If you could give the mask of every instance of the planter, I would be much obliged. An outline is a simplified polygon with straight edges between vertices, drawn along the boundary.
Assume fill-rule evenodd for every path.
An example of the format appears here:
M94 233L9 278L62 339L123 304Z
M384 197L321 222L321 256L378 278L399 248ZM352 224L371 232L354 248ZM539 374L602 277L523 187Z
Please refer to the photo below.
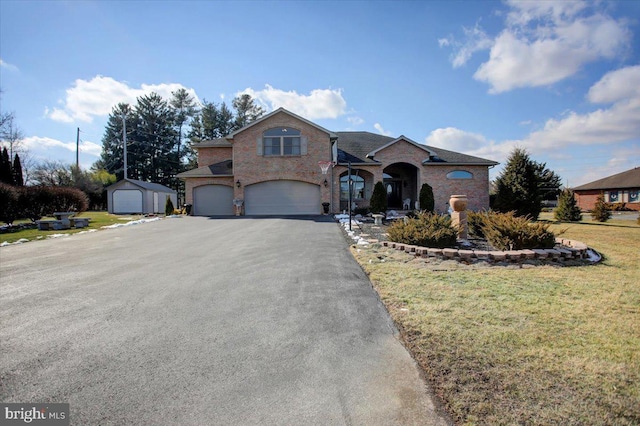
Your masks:
M452 195L449 201L449 203L454 212L461 212L466 210L468 204L468 200L466 195Z
M328 214L329 213L329 209L330 203L328 202L323 202L322 205L324 214Z

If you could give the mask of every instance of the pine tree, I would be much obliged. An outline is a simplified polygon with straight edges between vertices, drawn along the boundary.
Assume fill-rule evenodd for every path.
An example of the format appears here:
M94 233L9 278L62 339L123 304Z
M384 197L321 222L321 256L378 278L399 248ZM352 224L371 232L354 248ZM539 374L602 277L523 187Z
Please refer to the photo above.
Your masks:
M165 209L165 215L168 216L173 215L174 210L174 206L170 196L167 196L166 198Z
M112 174L116 175L117 180L122 180L124 176L123 135L123 122L122 117L125 117L128 143L127 146L128 153L127 158L129 166L138 159L136 146L133 136L133 132L135 129L135 122L137 119L130 105L125 103L120 103L113 107L106 126L102 141L102 149L99 168L103 168ZM133 177L129 174L128 177Z
M422 185L419 196L419 202L421 211L426 211L433 212L435 207L435 203L433 191L432 187L426 183Z
M240 129L259 118L264 114L264 109L259 105L255 101L250 95L245 93L238 96L233 100L232 105L236 112L234 127L234 130Z
M375 185L373 191L370 201L370 209L372 213L376 214L385 213L387 209L388 204L387 197L387 193L384 186L383 182L379 181Z
M559 196L558 205L554 212L554 216L556 220L566 222L577 222L582 219L582 215L579 207L578 207L574 192L569 189L564 189Z
M597 198L594 208L591 213L592 219L599 222L605 222L611 218L611 212L608 205L604 200L604 195L600 194Z
M13 180L15 185L18 186L23 186L24 182L21 163L19 155L16 153L14 157L14 159L12 168Z
M541 179L538 175L539 167L535 162L530 159L528 153L523 149L517 148L511 154L504 169L495 182L496 190L495 202L493 207L500 212L505 212L514 211L517 216L529 216L534 220L538 218L542 208L542 202Z
M0 182L10 185L14 185L14 181L11 162L9 156L7 149L4 147L0 155Z

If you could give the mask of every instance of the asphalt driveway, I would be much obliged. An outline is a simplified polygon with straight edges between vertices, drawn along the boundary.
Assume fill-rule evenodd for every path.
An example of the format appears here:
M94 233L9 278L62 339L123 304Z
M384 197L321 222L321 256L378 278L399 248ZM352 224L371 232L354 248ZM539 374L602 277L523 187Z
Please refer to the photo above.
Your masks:
M366 277L352 257L336 223L323 218L214 219L190 217L0 248L0 400L4 402L70 402L72 424L151 424L155 425L360 424L373 425L448 424L435 410L426 383L420 378L417 367L396 337L394 327Z

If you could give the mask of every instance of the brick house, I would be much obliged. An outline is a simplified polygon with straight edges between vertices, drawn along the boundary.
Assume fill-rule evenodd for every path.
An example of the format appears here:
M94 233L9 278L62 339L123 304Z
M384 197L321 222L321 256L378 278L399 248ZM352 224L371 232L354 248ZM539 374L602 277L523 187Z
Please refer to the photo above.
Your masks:
M433 187L437 212L447 212L449 197L453 194L467 194L470 210L489 209L489 169L499 163L488 160L417 143L403 136L395 138L364 132L332 132L286 110L280 108L223 138L195 144L199 167L177 175L185 181L186 202L193 205L193 214L209 216L234 214L234 200L243 200L242 215L317 214L322 213L322 203L330 203L330 212L338 212L348 207L348 162L352 166L353 202L359 207L368 207L375 182L383 181L388 193L389 209L402 209L406 201L413 209L423 182ZM333 165L324 176L319 166L320 161L331 161Z
M591 182L577 187L573 188L579 208L584 211L588 211L593 210L598 196L603 194L605 202L613 204L620 204L624 203L626 208L637 211L640 210L640 166L636 168Z

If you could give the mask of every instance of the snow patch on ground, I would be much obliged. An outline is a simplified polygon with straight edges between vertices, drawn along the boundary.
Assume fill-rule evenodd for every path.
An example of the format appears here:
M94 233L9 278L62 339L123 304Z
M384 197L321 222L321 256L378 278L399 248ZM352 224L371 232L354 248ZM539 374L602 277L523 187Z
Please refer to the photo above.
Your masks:
M1 243L0 242L0 247L4 247L6 246L20 244L25 243L30 241L30 240L23 238L11 243L5 241Z
M338 214L333 217L342 225L348 236L358 245L369 245L368 241L356 234L356 232L352 229L359 229L361 222L353 218L351 220L351 226L352 230L349 230L349 215L343 214Z
M137 220L130 221L125 223L121 223L100 227L103 229L113 229L126 226L130 226L142 224L159 220L162 218L158 217L153 217L155 218L145 218Z

